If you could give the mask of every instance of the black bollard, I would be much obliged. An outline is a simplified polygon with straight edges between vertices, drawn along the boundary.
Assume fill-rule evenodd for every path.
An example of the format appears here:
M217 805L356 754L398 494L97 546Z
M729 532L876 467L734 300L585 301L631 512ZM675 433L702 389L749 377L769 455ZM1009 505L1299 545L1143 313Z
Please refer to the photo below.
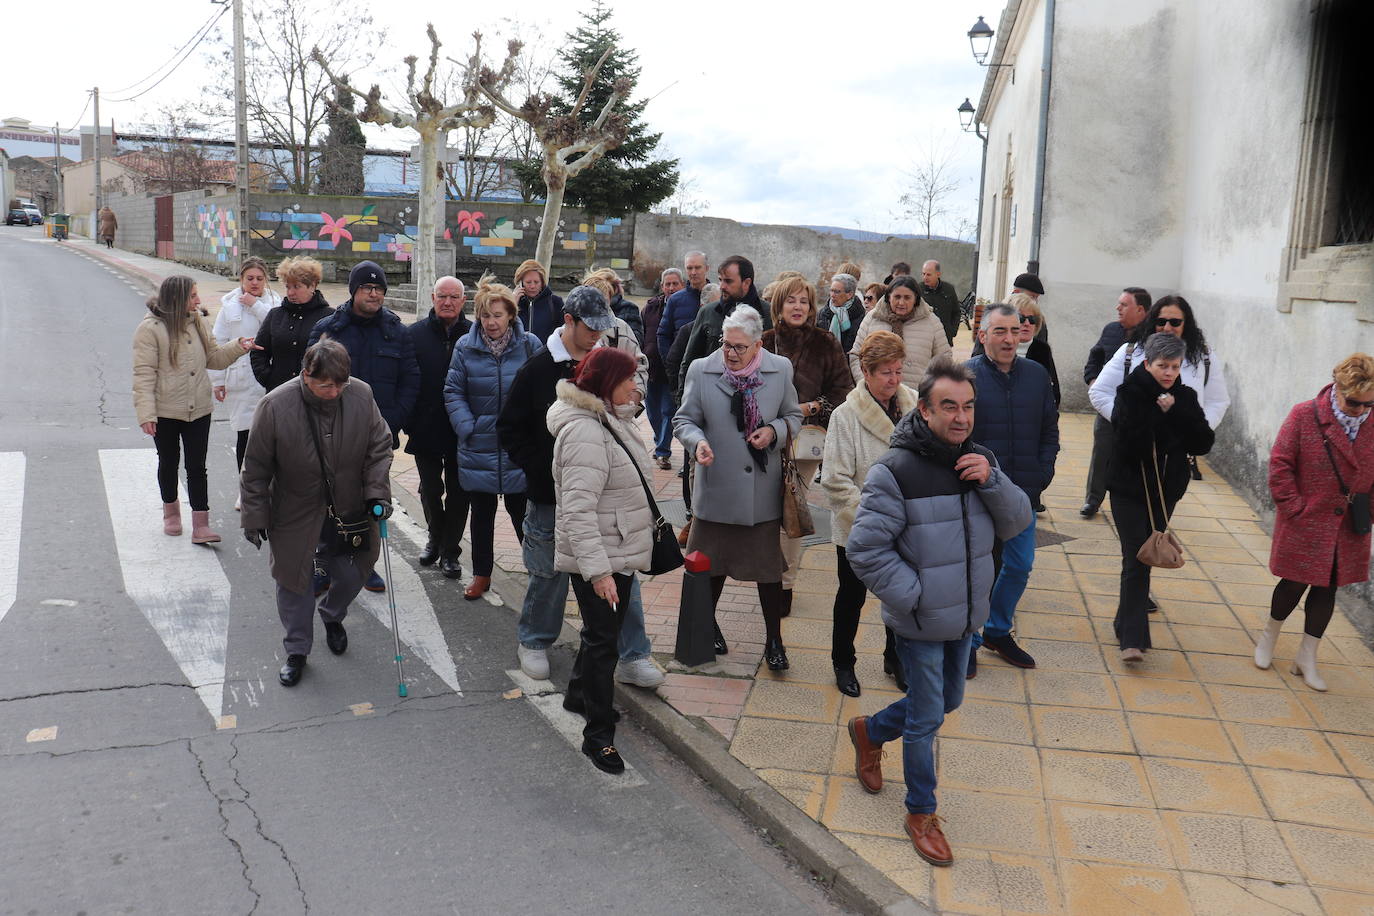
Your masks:
M714 619L711 590L709 557L699 551L694 551L684 557L684 568L674 658L682 664L693 667L714 661Z

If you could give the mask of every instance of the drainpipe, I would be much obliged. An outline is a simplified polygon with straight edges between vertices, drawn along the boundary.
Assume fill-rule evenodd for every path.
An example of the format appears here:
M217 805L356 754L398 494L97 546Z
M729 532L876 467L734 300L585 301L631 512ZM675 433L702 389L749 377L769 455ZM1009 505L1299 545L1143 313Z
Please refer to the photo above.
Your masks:
M977 221L975 235L974 259L970 291L976 294L981 256L981 243L983 227L983 208L985 192L986 170L988 143L988 136L979 130L980 122L974 121L974 132L982 142L982 161L980 171L980 176Z
M1038 140L1035 177L1034 204L1030 258L1027 265L1027 272L1040 275L1040 248L1044 203L1044 192L1049 112L1053 57L1053 38L1055 18L1055 0L1046 0L1046 16L1042 60L1041 96L1039 111Z

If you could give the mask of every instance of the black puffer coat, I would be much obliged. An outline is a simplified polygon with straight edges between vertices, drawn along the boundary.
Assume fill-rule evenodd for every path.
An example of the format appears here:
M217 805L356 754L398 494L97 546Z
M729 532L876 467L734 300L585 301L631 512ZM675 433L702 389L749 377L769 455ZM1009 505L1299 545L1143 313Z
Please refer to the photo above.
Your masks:
M456 453L457 438L449 419L444 400L444 387L455 345L473 326L472 321L462 314L448 329L432 308L429 316L409 326L407 330L414 344L415 356L420 372L420 389L410 418L405 427L409 437L405 450L409 454L422 454L443 456Z
M263 349L250 351L250 359L254 377L268 392L298 375L311 332L317 322L333 314L334 309L328 305L317 289L310 301L303 305L297 305L283 298L279 307L271 309L255 337L255 343Z

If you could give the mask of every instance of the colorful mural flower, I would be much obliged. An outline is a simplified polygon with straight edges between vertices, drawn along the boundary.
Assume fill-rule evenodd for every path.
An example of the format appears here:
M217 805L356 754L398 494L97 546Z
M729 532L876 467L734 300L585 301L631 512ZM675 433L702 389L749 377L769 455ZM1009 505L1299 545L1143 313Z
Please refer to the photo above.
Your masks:
M481 230L480 220L485 217L485 213L481 211L474 211L460 210L456 215L457 224L460 231L468 235L476 236L480 234Z
M324 221L317 237L321 240L328 235L333 235L333 241L337 246L340 236L352 241L353 237L350 231L344 227L346 216L342 216L336 219L326 212L321 211L320 215Z

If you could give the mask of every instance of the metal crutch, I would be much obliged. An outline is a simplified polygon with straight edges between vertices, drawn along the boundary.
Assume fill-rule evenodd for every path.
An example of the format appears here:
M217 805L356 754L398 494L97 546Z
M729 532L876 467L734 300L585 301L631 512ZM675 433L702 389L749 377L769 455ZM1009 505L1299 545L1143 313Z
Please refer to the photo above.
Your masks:
M389 602L398 681L398 696L402 698L408 697L403 670L403 657L400 646L398 621L390 557L387 519L383 517L383 506L375 505L372 510L378 518L379 532L382 543L382 553L386 578L388 584L387 593Z

